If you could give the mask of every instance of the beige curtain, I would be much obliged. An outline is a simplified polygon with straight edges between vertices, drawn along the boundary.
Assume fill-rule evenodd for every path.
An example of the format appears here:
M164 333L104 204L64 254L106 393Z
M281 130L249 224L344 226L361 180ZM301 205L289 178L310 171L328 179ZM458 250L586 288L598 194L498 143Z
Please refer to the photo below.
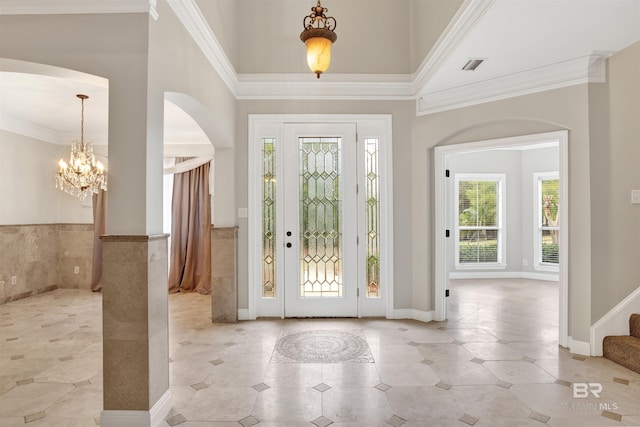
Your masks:
M171 253L168 285L170 293L196 291L202 294L209 294L211 290L211 259L210 227L211 219L209 185L209 176L210 164L206 163L198 167L183 173L174 173L174 178L172 202L172 214Z
M103 254L101 235L106 234L107 222L106 216L107 208L107 198L106 191L100 190L98 194L93 193L93 217L94 225L93 248L92 273L91 284L91 290L95 292L102 290L102 252Z

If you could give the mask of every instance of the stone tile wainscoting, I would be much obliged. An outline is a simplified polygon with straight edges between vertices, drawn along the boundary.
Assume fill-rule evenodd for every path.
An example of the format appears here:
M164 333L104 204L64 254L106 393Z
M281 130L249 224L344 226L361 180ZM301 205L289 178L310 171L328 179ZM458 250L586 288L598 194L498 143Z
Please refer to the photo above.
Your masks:
M215 228L212 224L211 231L211 286L212 322L234 322L238 321L237 312L237 249L238 227L225 227Z
M34 225L0 225L0 286L0 304L59 288L90 289L92 261L93 233L93 224L36 224ZM79 266L79 274L74 274L74 266ZM16 285L12 284L12 276L16 276Z

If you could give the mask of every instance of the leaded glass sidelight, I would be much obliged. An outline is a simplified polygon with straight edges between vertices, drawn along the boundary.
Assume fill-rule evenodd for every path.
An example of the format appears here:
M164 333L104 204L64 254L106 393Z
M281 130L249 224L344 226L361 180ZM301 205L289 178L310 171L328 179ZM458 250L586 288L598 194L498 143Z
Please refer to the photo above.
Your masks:
M367 293L367 297L372 298L376 298L380 297L380 283L379 279L380 275L379 250L379 212L380 208L379 193L379 140L376 138L367 138L364 140L365 146L365 180L366 184L365 205L366 237L366 258L367 268L366 273Z
M262 284L262 297L267 298L276 298L276 184L276 177L275 172L276 164L275 139L271 138L262 138L262 176L263 180L262 199L262 272L263 279Z
M342 162L341 137L325 138L306 138L299 138L300 236L300 297L343 297L342 268Z

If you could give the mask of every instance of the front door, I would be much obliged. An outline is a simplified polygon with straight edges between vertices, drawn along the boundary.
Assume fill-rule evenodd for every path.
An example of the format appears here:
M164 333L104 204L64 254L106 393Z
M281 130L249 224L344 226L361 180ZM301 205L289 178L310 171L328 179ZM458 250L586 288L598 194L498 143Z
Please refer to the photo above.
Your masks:
M356 124L284 124L283 186L284 190L283 218L284 268L284 312L286 317L332 316L353 317L358 315L357 293L358 275L357 237L358 239L356 132Z

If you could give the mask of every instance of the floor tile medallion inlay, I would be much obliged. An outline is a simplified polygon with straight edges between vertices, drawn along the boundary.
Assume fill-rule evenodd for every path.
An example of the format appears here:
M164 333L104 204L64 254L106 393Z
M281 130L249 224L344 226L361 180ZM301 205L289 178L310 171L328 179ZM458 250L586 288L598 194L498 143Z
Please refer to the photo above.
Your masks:
M275 346L271 361L275 363L344 363L349 362L370 363L374 362L373 356L362 332L358 330L309 330L305 331L283 331Z

